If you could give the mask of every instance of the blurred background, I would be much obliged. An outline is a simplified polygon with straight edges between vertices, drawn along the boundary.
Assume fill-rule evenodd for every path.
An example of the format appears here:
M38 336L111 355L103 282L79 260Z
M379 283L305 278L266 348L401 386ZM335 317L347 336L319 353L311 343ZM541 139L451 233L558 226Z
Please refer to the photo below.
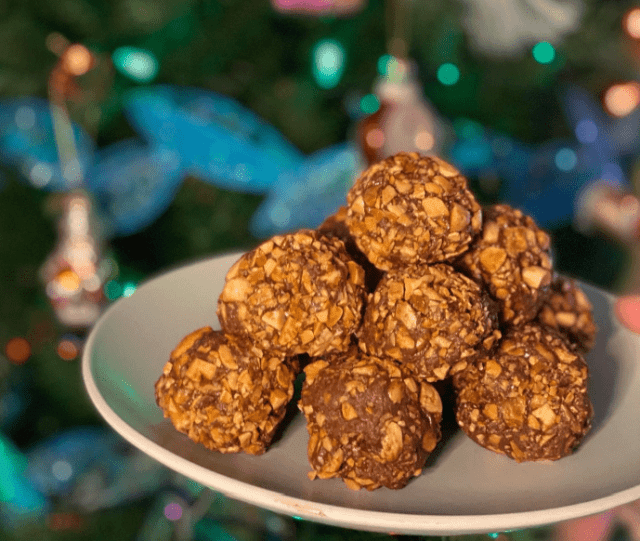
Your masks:
M552 234L556 269L613 292L636 290L640 163L640 3L623 0L137 0L0 0L0 539L273 540L304 539L390 539L394 536L357 533L282 517L229 500L171 472L128 446L100 420L84 392L79 362L85 337L102 310L116 299L133 294L139 283L167 269L236 249L247 249L272 234L318 224L341 205L355 176L370 163L402 149L440 155L464 172L481 203L506 202L523 209ZM508 533L513 540L551 539L553 527ZM624 528L612 529L615 539L626 539Z

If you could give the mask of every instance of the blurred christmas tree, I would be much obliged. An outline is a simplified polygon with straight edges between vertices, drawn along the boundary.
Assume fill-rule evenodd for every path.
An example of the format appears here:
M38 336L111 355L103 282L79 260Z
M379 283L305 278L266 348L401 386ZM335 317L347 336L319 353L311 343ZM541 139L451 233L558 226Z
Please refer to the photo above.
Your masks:
M597 101L618 82L637 82L640 59L637 37L623 24L635 1L564 0L504 2L513 12L496 13L490 3L477 0L414 2L371 0L357 4L351 13L294 14L264 0L3 0L0 4L0 95L5 98L28 96L49 97L50 76L66 43L82 43L99 61L97 68L79 77L80 93L68 102L70 116L101 148L137 135L123 108L130 91L158 84L191 86L230 97L275 127L305 155L358 137L356 126L381 106L372 88L392 53L412 59L419 90L430 102L429 114L450 127L458 141L469 143L456 156L469 167L471 184L482 201L492 202L506 194L502 187L517 180L541 156L548 141L576 140L577 128L568 121L561 94L570 86L582 88ZM0 178L0 341L0 396L12 396L0 407L0 428L23 450L37 444L55 432L82 424L101 425L82 388L77 360L83 332L72 332L56 319L37 273L54 246L59 194L41 191L25 171L6 165ZM110 237L108 255L119 270L106 296L111 299L123 294L124 288L172 266L256 243L249 222L265 196L223 188L191 174L179 185L166 210L150 224L134 233ZM585 236L574 231L569 220L552 222L558 269L607 287L614 287L628 256L622 247L605 239ZM88 515L81 529L91 539L113 539L114 525L127 530L117 536L134 539L149 501L143 499L136 512ZM526 161L502 167L496 158L501 140L521 142ZM549 156L556 173L571 171L573 147L559 145ZM606 158L631 176L639 154L632 139L627 155ZM336 65L325 74L317 51L331 51ZM394 3L403 5L404 20L390 16ZM631 103L625 115L633 115L640 98ZM614 126L608 135L615 138L622 128ZM50 532L48 539L68 538ZM492 158L482 153L491 148Z

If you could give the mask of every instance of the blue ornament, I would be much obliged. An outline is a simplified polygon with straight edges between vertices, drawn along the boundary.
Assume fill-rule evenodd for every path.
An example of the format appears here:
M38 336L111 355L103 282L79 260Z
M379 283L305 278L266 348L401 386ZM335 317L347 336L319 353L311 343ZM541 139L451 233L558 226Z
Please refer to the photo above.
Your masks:
M116 235L127 235L135 233L152 223L156 219L169 207L185 176L178 153L170 147L147 145L136 139L129 139L114 144L101 150L97 154L96 162L86 179L86 188L94 194L108 229L107 234Z
M301 166L283 176L280 182L275 186L253 216L250 225L250 230L255 236L264 237L301 228L316 228L330 215L337 211L340 206L346 204L346 194L364 165L360 152L354 144L343 143L318 151L307 158Z
M171 148L178 153L187 172L201 179L226 189L250 193L264 193L280 181L284 173L300 164L304 156L274 128L234 100L214 92L185 87L165 86L161 85L132 90L125 98L125 109L130 122L148 141Z
M93 160L94 145L88 134L79 126L71 124L73 135L71 142L61 139L60 143L67 146L66 150L77 158L66 164L64 170L60 165L51 106L47 100L33 97L17 98L0 101L0 161L8 165L18 168L34 187L55 191L61 191L77 187L76 183L88 170Z

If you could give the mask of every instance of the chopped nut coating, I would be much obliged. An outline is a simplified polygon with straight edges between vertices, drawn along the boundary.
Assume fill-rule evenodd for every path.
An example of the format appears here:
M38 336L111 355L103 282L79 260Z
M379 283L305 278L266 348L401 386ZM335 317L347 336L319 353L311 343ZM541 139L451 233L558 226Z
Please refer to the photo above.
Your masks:
M597 329L593 316L591 303L575 281L564 277L557 277L551 285L551 294L542 307L538 315L538 322L556 329L566 336L572 344L582 352L586 353L594 346Z
M590 430L592 407L587 392L588 368L582 356L573 350L566 340L553 330L534 324L527 324L519 328L513 327L506 333L493 358L482 357L452 379L457 390L456 417L459 425L467 435L483 447L508 456L517 461L557 460L570 454Z
M366 353L380 357L389 357L399 362L418 378L434 382L465 368L485 345L489 347L500 335L497 325L497 316L493 305L477 283L445 264L434 264L408 267L389 271L380 282L374 293L370 295L359 336L359 346Z
M241 343L219 331L204 327L186 336L174 350L155 386L156 402L177 429L194 441L212 450L227 453L243 451L250 454L262 454L267 449L293 395L293 383L298 369L296 361L290 362L281 355L275 355Z
M456 264L459 269L484 285L492 296L500 304L502 321L506 324L517 325L533 320L547 296L552 277L552 266L550 254L550 239L546 232L538 228L532 218L507 205L495 205L485 210L482 234L478 236Z
M317 230L319 234L329 237L334 237L343 241L347 252L354 262L363 268L365 275L365 283L366 289L369 293L374 290L384 273L370 262L358 247L354 239L347 226L347 206L341 206L337 212L326 218Z
M298 407L306 416L309 435L308 457L313 470L309 477L323 479L341 477L348 487L355 490L362 488L373 490L383 486L394 489L402 488L411 478L420 473L428 455L435 447L440 438L440 424L442 413L442 403L436 390L426 382L416 386L415 381L393 362L365 355L354 347L349 352L311 363L305 369L306 377Z
M218 315L222 328L227 334L250 340L264 350L291 356L306 353L314 356L333 351L345 351L351 343L351 335L360 326L364 292L364 270L347 255L343 242L338 239L321 236L310 230L301 230L295 233L274 237L241 257L227 274L225 285L218 301Z
M386 270L407 265L451 260L466 250L473 237L479 232L481 225L481 209L474 196L468 189L467 180L452 166L437 158L422 156L416 153L400 153L371 166L358 178L347 195L348 207L346 222L355 242L371 263L381 270Z

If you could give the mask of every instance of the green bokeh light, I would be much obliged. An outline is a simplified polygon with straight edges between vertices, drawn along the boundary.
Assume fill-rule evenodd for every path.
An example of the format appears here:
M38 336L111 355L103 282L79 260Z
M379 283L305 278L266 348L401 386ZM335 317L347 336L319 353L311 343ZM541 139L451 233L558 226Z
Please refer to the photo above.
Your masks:
M345 58L345 51L341 44L335 40L327 39L317 43L313 50L313 75L318 85L323 88L328 89L335 87L341 79L344 70Z
M389 62L393 59L392 55L386 54L381 56L380 56L377 62L377 69L378 73L382 76L386 76L388 72Z
M458 68L455 64L449 63L444 63L439 67L437 71L437 75L438 81L444 85L451 86L458 82L460 76L460 72Z
M533 47L532 52L534 59L538 62L542 64L546 64L550 63L554 60L556 53L554 47L550 43L542 41L538 43Z
M368 115L375 113L379 109L380 105L378 98L373 94L367 94L361 98L360 103L360 108L363 113Z
M109 280L104 286L104 290L106 297L110 300L114 300L118 298L122 295L122 287L117 281L113 280Z
M127 46L117 48L113 53L112 58L114 65L118 71L132 79L139 82L149 82L153 80L158 73L159 65L157 60L151 52L145 50Z
M122 296L124 297L128 297L132 295L135 292L136 288L136 284L131 282L125 282L127 283L123 284L122 291Z

